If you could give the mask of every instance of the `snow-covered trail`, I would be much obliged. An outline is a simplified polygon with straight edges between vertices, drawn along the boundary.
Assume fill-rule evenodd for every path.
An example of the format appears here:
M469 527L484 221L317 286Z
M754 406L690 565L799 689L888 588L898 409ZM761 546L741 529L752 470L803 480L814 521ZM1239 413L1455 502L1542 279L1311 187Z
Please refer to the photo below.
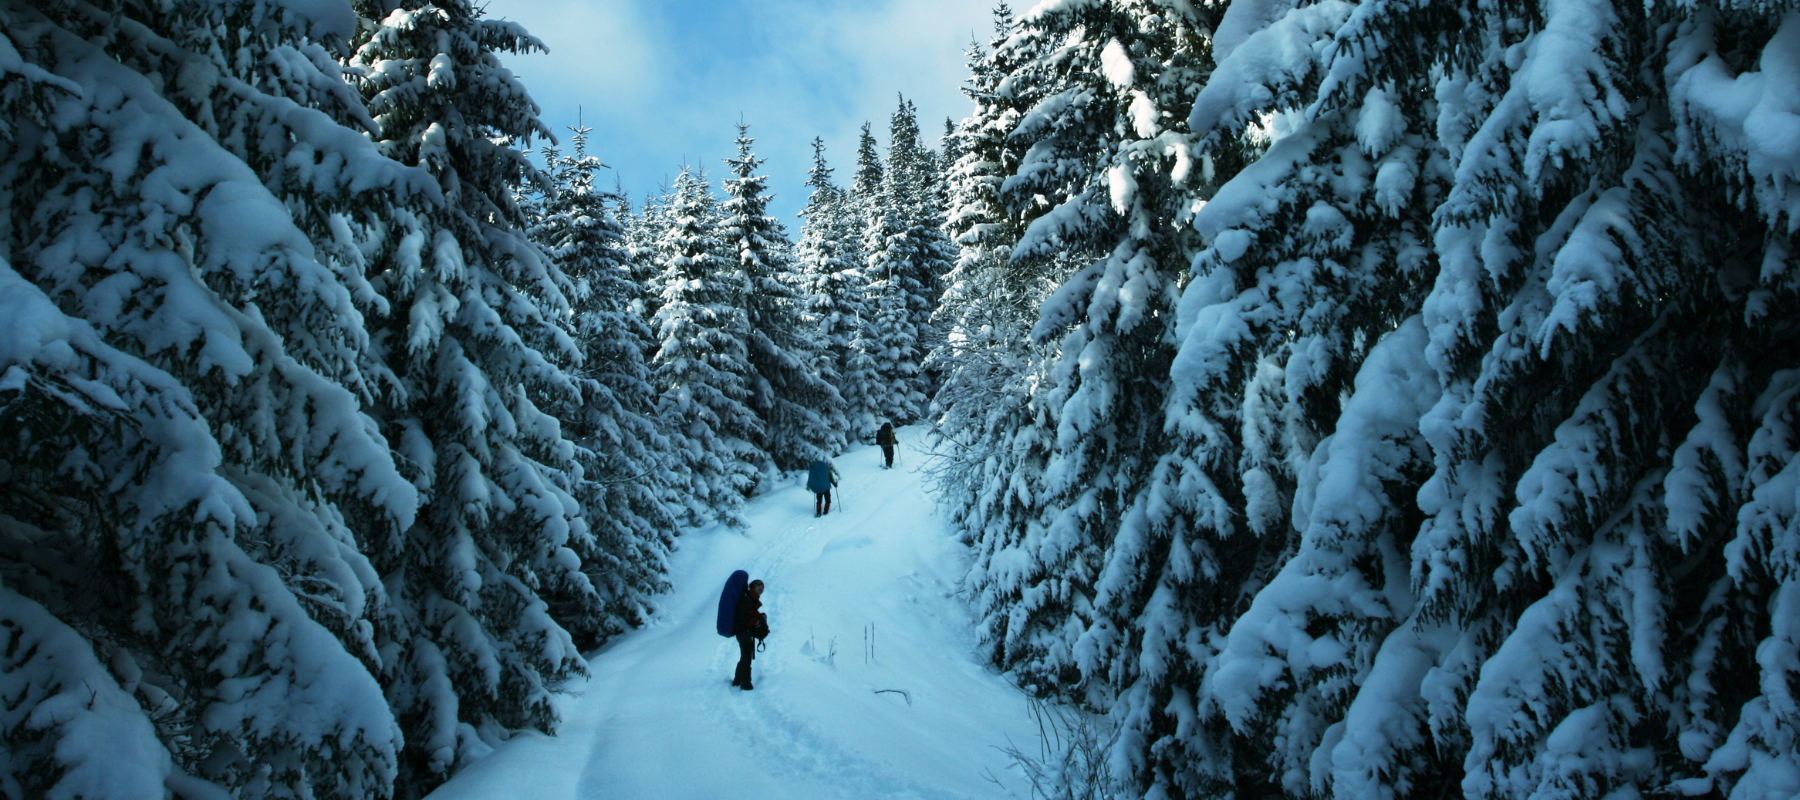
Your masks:
M619 638L590 658L591 677L564 700L560 735L521 734L432 794L434 800L701 798L979 798L1025 796L1024 785L996 745L1035 747L1037 740L1020 691L976 660L973 623L952 590L962 570L960 547L933 507L917 470L925 456L908 445L924 435L903 428L901 457L893 470L882 470L878 448L858 447L836 461L843 482L831 515L813 518L813 496L798 482L752 501L745 532L712 528L684 535L672 563L672 590L652 624ZM754 692L728 686L737 657L736 644L713 630L718 593L730 571L741 568L766 582L764 601L773 632L754 664ZM865 631L873 629L873 659L864 654Z

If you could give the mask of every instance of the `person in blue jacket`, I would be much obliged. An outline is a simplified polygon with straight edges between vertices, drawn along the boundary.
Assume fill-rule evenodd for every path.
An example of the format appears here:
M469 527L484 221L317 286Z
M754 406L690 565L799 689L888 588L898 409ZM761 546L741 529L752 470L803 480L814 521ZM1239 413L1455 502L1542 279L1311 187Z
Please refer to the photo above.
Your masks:
M815 493L815 518L829 512L831 503L831 489L838 484L839 476L833 465L826 460L815 460L809 467L808 489Z

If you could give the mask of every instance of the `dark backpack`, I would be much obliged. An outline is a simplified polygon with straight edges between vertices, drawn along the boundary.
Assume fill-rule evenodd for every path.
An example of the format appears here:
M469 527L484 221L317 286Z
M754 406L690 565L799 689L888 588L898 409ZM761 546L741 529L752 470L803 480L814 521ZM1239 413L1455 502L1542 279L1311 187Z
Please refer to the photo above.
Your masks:
M749 581L748 573L740 569L730 575L726 582L719 601L717 628L719 635L726 637L733 637L733 632L737 602L743 593Z

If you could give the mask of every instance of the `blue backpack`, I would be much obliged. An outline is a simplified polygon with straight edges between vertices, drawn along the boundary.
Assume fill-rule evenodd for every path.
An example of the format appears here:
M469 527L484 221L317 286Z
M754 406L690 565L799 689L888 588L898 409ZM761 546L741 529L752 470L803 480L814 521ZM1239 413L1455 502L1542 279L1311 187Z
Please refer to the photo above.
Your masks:
M747 572L738 569L730 575L726 582L719 601L717 628L719 635L729 637L733 635L736 603L746 588L749 578Z
M811 492L822 494L830 491L833 485L831 476L832 468L827 462L821 460L812 462L809 468L808 488Z

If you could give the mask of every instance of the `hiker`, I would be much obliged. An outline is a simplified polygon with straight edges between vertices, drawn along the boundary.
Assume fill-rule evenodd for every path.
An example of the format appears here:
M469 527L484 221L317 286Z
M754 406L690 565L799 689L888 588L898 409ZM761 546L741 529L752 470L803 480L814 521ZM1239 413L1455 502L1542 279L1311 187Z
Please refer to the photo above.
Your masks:
M885 468L892 468L894 459L895 449L897 442L894 430L891 422L884 422L877 434L876 443L881 447L885 461Z
M760 579L749 582L736 604L733 625L733 634L740 646L740 657L732 684L744 690L752 690L751 664L755 656L756 642L766 638L769 633L766 615L760 611L761 605L760 599L764 586Z
M839 476L833 465L826 460L815 460L809 467L808 489L815 493L815 518L829 513L831 502L830 490L838 484Z

